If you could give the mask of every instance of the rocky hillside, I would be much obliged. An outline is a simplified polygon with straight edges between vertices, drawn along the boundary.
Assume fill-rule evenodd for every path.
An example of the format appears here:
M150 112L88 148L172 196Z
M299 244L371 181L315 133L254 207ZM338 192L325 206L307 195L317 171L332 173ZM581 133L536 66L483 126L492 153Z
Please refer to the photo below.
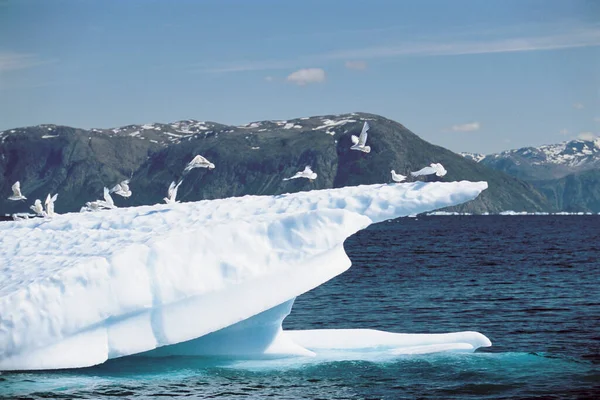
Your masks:
M373 114L353 113L343 115L311 117L284 121L264 121L235 126L189 120L166 124L132 125L120 128L86 130L54 125L45 125L9 130L0 133L0 191L0 214L26 211L36 198L44 199L48 192L59 193L56 212L78 211L85 202L101 198L102 186L110 186L125 178L131 178L130 187L134 194L127 200L114 195L117 206L149 204L161 202L171 181L179 178L184 167L196 154L201 154L217 165L214 170L196 169L187 175L179 190L178 199L188 201L254 194L273 194L363 184L390 182L390 169L406 175L433 162L441 162L449 172L442 180L487 180L490 187L477 200L459 207L459 211L482 212L496 212L504 210L537 211L553 209L544 197L529 184L466 159L450 151L426 142L397 122ZM365 120L370 124L368 143L372 149L369 154L350 150L352 133L358 135ZM310 164L319 177L314 182L302 179L282 181ZM7 201L11 184L20 180L23 194L29 198L23 202Z

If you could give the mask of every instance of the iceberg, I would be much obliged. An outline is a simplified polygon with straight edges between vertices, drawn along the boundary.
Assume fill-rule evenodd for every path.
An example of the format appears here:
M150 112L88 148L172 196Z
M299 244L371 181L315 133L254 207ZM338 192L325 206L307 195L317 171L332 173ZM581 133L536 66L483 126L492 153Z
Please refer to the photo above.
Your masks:
M473 199L487 187L487 182L446 182L366 185L271 196L244 196L217 200L123 208L95 213L75 213L59 215L52 219L0 223L0 370L26 370L72 368L96 365L110 359L133 355L155 357L174 355L223 355L241 357L311 356L325 347L353 349L386 346L398 354L444 351L471 351L491 344L485 336L475 332L427 335L400 334L370 330L332 330L282 331L282 321L290 313L295 297L320 285L348 269L351 263L342 246L346 238L373 223L459 204Z

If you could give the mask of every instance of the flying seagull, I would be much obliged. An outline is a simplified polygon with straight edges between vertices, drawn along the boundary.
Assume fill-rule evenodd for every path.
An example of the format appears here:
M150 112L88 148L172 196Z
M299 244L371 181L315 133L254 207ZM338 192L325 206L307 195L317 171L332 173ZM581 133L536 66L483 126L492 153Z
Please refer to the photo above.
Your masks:
M395 170L391 170L391 172L392 180L395 182L401 182L406 180L406 176L399 174L396 173Z
M285 181L293 179L302 178L306 178L312 181L313 180L317 178L317 173L313 172L310 166L306 166L304 170L302 171L297 172L294 176L287 178L282 179Z
M411 175L416 177L417 176L430 175L434 174L439 177L443 177L447 172L443 166L439 163L431 163L429 167L425 167L420 170L415 172L411 172Z
M367 136L368 136L367 132L370 127L369 126L368 122L365 121L361 133L359 137L352 135L351 138L353 145L350 149L355 150L361 151L367 153L369 153L371 150L370 146L366 146Z
M20 182L16 181L12 186L13 195L7 198L10 200L16 201L20 200L24 200L27 198L26 197L22 195L20 188Z
M129 187L129 180L124 180L113 187L109 192L110 193L114 193L125 198L126 198L130 197L132 193Z
M176 199L178 189L181 184L183 180L182 180L177 183L174 181L171 183L168 189L168 196L164 198L165 202L168 204L172 204L177 202Z
M214 169L215 165L209 161L204 157L200 155L196 155L188 164L185 168L183 172L185 174L195 168L203 168Z
M38 199L36 199L33 206L32 204L30 207L30 208L36 215L42 217L46 216L46 214L42 205L41 201Z
M49 193L45 201L45 213L47 217L52 217L55 215L54 208L54 202L56 201L58 194L53 195L52 197Z

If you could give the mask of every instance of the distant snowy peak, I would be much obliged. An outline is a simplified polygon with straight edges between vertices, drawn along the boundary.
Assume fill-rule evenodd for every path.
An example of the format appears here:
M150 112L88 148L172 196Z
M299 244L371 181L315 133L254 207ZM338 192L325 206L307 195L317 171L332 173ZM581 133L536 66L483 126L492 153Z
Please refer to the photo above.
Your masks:
M461 152L462 153L458 153L465 158L476 162L480 162L482 160L487 156L484 155L479 153L475 153Z
M575 168L600 165L600 137L593 141L579 140L574 140L557 144L545 145L537 147L526 147L518 149L508 150L497 154L485 155L473 153L459 153L464 157L477 162L489 163L499 161L503 159L509 159L518 164L525 162L531 165L560 165Z

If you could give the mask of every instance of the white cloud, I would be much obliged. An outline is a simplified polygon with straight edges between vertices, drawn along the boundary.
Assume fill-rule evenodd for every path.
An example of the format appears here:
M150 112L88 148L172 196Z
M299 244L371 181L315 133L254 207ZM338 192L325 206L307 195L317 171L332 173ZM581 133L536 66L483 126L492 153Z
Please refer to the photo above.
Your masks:
M345 62L345 66L347 69L358 70L366 70L367 68L367 63L364 61L347 61Z
M41 60L34 55L30 54L19 53L9 52L0 52L0 72L13 70L17 70L29 68L41 65L51 63L56 61L54 60Z
M427 41L412 41L390 46L381 46L358 49L338 51L329 54L329 58L378 58L402 56L431 56L497 53L563 49L594 46L600 45L600 29L595 27L586 29L576 29L566 32L543 36L526 36L496 39L478 40L475 34L475 40L448 40L442 37L437 40Z
M578 102L573 104L573 108L578 109L583 109L584 107L584 105L582 103Z
M570 133L569 132L566 128L561 130L560 131L559 133L562 135L566 135Z
M313 83L323 83L326 79L326 75L324 70L320 68L309 68L298 70L290 74L286 79L288 81L296 84L302 86Z
M301 55L295 58L283 59L244 61L218 65L196 64L189 67L199 72L216 72L220 73L265 70L278 70L292 68L310 63L323 63L335 60L362 60L360 61L348 61L345 67L350 68L348 64L357 62L366 63L370 59L376 59L402 57L450 56L477 54L520 52L563 49L600 46L600 25L594 25L583 26L577 25L559 25L553 26L546 26L545 31L554 33L542 34L523 34L523 27L531 32L540 32L535 26L515 27L506 27L492 35L488 32L476 31L465 32L458 34L447 34L425 38L407 37L403 40L390 45L382 46L370 46L352 49L339 49L326 53Z
M476 131L480 129L480 123L475 121L475 122L468 123L462 124L454 125L451 127L451 131L458 132L472 132Z
M271 76L267 76L263 79L268 82L271 82L275 79Z
M581 140L592 141L597 138L597 137L598 136L591 132L581 132L581 133L577 135L577 138Z

